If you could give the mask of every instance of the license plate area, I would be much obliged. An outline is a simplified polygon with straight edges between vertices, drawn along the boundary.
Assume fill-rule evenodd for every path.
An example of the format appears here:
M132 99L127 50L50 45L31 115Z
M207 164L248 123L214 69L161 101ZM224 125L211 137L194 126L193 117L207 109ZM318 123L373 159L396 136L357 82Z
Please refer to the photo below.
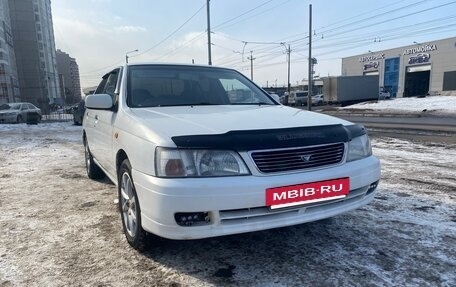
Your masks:
M326 201L344 198L349 194L350 188L349 178L342 178L338 179L334 179L323 181L300 184L266 189L266 206L268 206L272 209L277 209Z

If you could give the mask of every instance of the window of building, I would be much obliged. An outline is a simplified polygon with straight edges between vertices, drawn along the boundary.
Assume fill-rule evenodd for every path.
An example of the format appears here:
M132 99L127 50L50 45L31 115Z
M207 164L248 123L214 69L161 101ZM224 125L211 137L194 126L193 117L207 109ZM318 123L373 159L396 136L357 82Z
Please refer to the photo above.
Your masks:
M456 71L447 71L449 72L444 72L443 87L443 91L452 91L456 90Z
M398 89L399 67L400 57L396 57L396 58L385 59L384 83L384 88L393 96L391 97L395 97Z

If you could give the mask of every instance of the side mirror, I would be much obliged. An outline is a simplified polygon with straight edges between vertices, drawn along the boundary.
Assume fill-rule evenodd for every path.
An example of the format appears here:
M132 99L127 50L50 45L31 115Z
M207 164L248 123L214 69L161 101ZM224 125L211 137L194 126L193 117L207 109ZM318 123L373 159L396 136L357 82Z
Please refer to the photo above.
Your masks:
M113 105L113 101L111 96L107 94L92 94L94 95L90 95L86 96L85 101L85 106L90 109L111 109Z

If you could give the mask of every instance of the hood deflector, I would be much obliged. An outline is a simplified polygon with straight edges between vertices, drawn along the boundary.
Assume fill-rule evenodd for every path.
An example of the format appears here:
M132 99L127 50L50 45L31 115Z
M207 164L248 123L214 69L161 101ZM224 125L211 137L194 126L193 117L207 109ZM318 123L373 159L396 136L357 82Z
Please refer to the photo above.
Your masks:
M346 142L358 136L366 134L365 128L360 125L352 125L346 126L340 124L334 125L302 127L279 129L246 130L238 131L231 131L223 134L176 136L171 138L178 148L195 149L218 149L244 151L283 148L299 147L342 142Z

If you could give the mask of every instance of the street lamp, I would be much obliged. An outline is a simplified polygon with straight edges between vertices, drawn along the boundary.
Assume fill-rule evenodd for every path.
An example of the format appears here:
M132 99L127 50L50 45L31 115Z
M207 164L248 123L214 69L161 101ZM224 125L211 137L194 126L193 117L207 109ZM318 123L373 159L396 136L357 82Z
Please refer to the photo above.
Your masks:
M128 63L128 57L129 59L128 55L131 53L137 52L140 50L136 49L131 51L126 52L125 58L126 60L127 65Z

